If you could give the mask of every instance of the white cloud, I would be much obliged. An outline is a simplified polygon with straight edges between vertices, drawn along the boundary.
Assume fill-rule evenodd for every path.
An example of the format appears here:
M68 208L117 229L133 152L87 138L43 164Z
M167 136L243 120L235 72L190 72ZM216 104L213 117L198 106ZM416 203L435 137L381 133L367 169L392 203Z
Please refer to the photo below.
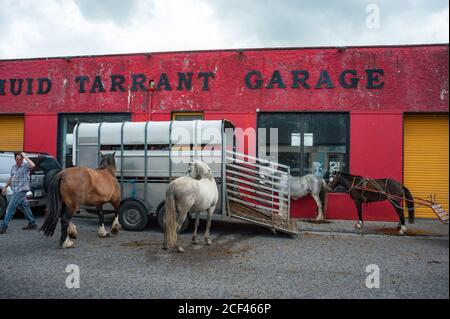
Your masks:
M341 45L427 43L448 42L449 10L447 1L441 0L428 1L418 0L407 2L344 0L338 2L327 0L316 2L293 0L245 0L135 0L129 1L115 0L111 1L99 0L95 2L84 0L0 0L0 58L13 58L145 52L185 50L201 50L251 47ZM364 22L366 17L365 6L371 2L379 4L381 13L380 28L375 30L366 29Z

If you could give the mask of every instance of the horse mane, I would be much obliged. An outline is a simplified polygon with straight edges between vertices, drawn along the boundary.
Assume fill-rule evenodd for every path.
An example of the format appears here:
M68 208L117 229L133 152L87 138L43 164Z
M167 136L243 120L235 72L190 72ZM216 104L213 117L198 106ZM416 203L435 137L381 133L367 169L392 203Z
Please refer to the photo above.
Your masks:
M107 165L105 160L104 162L100 163L99 167L95 170L102 170L106 169L110 167L112 167L112 165Z
M106 158L102 158L101 162L100 162L99 166L96 170L98 171L103 170L109 170L114 175L116 169L114 161L113 164L108 164L109 160L109 159L107 156Z

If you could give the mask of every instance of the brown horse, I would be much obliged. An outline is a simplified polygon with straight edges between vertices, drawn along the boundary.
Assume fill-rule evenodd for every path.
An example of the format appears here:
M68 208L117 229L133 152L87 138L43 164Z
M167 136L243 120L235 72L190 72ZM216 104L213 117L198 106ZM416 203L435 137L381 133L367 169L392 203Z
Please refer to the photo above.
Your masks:
M361 176L347 174L340 172L335 172L334 176L328 185L333 190L338 184L344 187L354 201L358 214L359 220L355 226L359 229L363 228L362 209L362 204L379 201L389 200L391 204L397 212L400 221L398 227L399 232L401 235L405 235L407 229L405 225L405 221L403 211L402 200L405 199L408 209L409 223L414 223L414 205L413 198L409 190L404 186L395 180L387 178L383 179L375 179L365 178Z
M112 234L117 234L120 228L118 220L118 212L120 204L120 190L115 173L116 169L115 162L114 154L101 155L101 160L98 170L82 167L74 167L65 169L56 175L51 182L48 192L46 217L40 230L47 236L53 236L59 217L61 217L61 232L60 245L64 248L69 248L74 247L74 243L70 239L76 239L77 234L75 225L69 221L78 210L80 205L95 206L99 217L100 227L98 233L101 238L110 236L104 227L103 206L106 203L111 203L115 211L115 216L111 231Z

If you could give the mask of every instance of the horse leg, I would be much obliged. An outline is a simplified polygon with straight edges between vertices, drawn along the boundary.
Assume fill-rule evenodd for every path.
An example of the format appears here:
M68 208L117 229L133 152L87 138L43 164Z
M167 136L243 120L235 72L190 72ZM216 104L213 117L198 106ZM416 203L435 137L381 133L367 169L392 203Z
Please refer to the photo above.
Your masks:
M67 230L68 235L70 239L77 239L77 230L75 224L70 221L77 210L78 209L76 205L72 203L70 203L70 206L64 206L65 210L67 210L68 220L69 224Z
M97 209L99 220L99 226L98 235L100 238L104 238L109 237L109 235L105 228L104 223L104 217L103 213L102 206L98 206Z
M68 230L70 226L70 216L68 212L68 208L63 203L61 218L61 232L60 245L64 248L73 248L74 246L74 242L70 240L69 234Z
M177 226L176 233L179 234L181 227L183 224L188 214L188 211L180 211L179 209L179 215L177 221ZM177 247L177 252L182 253L184 252L184 249L180 246Z
M320 222L324 220L323 210L321 201L319 195L315 195L311 194L316 203L318 210L318 214L316 218L316 222Z
M358 200L356 202L355 200L356 209L357 207L358 217L359 219L355 226L358 229L362 229L363 227L362 210L362 202Z
M205 243L209 246L212 242L210 238L210 233L212 214L214 213L215 209L215 204L207 209L207 221L205 233Z
M118 215L120 204L121 203L115 202L117 203L113 203L113 206L115 211L115 215L111 230L112 235L113 234L117 234L121 228L121 226L118 220Z
M70 221L69 220L68 233L69 237L72 239L77 239L77 230L75 224L74 224Z
M182 226L184 222L188 215L188 212L182 213L180 211L180 215L178 216L177 223L177 232L179 235Z
M118 234L118 233L121 228L121 226L118 220L118 212L116 212L115 215L111 230L111 233L115 235Z
M197 234L197 230L199 223L200 212L197 212L196 215L194 231L192 238L192 242L193 244L197 244L198 243L196 239Z
M406 235L407 228L405 224L405 220L403 212L403 209L399 208L401 207L401 202L396 200L392 200L392 205L396 211L399 217L399 223L397 227L397 229L399 232L399 234L403 236Z

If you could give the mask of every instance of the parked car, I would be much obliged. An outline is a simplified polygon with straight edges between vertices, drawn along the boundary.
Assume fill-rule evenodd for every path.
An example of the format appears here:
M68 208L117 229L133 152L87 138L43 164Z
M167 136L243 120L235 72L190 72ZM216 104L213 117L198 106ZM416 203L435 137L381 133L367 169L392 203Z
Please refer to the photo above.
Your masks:
M48 188L50 182L54 175L61 170L59 163L50 155L43 153L26 153L27 155L36 165L30 173L30 190L27 194L27 198L32 208L44 208L46 205L46 191ZM6 196L2 196L1 192L10 176L11 167L15 164L14 152L4 151L0 151L0 219L3 219L6 212L6 208L12 193L11 188L8 188Z

